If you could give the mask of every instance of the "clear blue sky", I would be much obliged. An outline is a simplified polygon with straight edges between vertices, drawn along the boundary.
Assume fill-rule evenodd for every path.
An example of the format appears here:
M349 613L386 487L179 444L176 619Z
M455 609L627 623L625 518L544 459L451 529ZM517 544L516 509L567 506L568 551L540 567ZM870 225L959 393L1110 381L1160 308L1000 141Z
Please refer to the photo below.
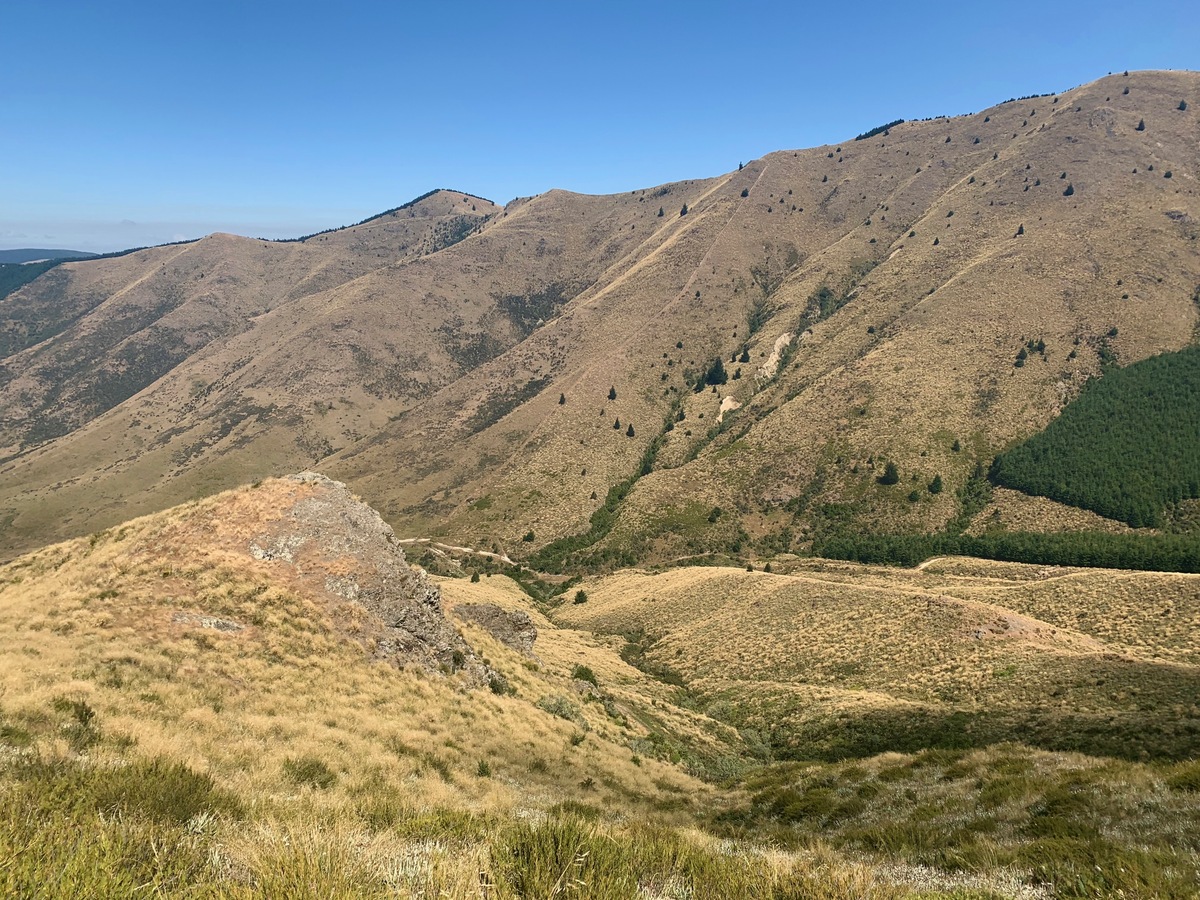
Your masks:
M1017 95L1061 91L1120 69L1200 69L1200 16L1194 0L1137 6L1105 2L883 3L713 2L468 2L415 5L402 2L171 2L8 0L0 11L0 247L44 246L107 250L225 231L264 236L292 236L358 220L439 186L461 189L501 202L555 188L602 194L722 173L767 152L839 141L885 121L974 111Z

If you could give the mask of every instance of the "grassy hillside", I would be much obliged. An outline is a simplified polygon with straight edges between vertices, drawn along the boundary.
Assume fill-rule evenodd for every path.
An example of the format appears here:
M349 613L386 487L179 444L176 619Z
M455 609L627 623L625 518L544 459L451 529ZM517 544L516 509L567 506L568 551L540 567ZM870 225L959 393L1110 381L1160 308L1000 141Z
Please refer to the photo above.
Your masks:
M1024 105L1013 102L960 119L896 126L884 140L770 155L729 178L728 199L718 208L692 202L676 229L723 226L705 266L687 270L691 283L671 287L672 304L647 320L646 301L666 293L657 283L641 283L624 309L629 328L615 322L570 358L569 372L494 431L446 445L457 432L449 408L464 402L485 378L504 378L503 357L420 409L444 440L434 447L407 437L410 426L399 422L370 446L352 448L333 464L413 533L433 532L521 554L521 536L533 531L533 548L565 536L603 565L721 553L735 557L810 550L814 539L842 524L861 531L938 531L962 512L957 492L1007 444L1042 429L1099 368L1102 339L1123 363L1189 342L1195 322L1192 224L1190 187L1144 176L1134 119L1125 131L1124 105L1149 100L1192 83L1131 74ZM400 493L371 474L393 460L415 460L423 469L468 471L464 486L434 476ZM1156 237L1136 260L1113 239L1112 220L1091 203L1118 203ZM1048 188L1083 157L1065 148L1101 140L1088 161L1092 200ZM635 479L601 533L590 527L613 487ZM722 358L730 380L695 393L696 376ZM577 321L569 307L553 332L535 333L525 345L531 352ZM589 308L622 300L635 286L621 283L602 293ZM1014 365L1030 339L1050 348L1032 364ZM585 361L613 343L614 329L621 337L602 365L582 369ZM643 455L656 440L661 445L649 474L641 474ZM1172 144L1190 123L1166 117ZM683 232L656 257L681 255ZM899 469L896 485L879 483L889 462ZM754 256L740 241L747 233L761 236ZM1028 225L1018 237L1019 218L1040 221L1037 240ZM1179 255L1156 255L1168 245Z
M789 575L695 568L650 575L626 571L570 589L556 609L533 602L512 580L497 574L467 578L476 561L445 562L441 605L498 679L479 684L461 670L380 657L375 614L341 590L349 573L368 571L356 513L309 550L280 534L328 496L319 484L278 480L220 495L27 555L0 569L0 891L18 896L311 897L746 897L909 900L1195 896L1197 782L1196 756L1197 578L1059 570L946 559L912 572L796 561ZM538 634L524 650L464 611L480 604L526 615ZM993 742L1020 725L1025 740L1135 758L1126 761Z
M223 238L96 262L66 264L20 292L28 334L62 333L7 360L0 390L0 419L11 460L0 465L0 513L7 552L114 524L128 504L140 512L319 460L366 495L409 537L438 537L522 555L584 532L614 486L636 478L588 553L601 561L802 552L842 522L867 532L937 532L962 513L957 492L999 451L1041 430L1113 356L1122 365L1187 345L1195 330L1195 128L1200 86L1194 73L1135 71L1054 95L1004 103L973 115L899 124L859 141L770 154L724 176L599 197L553 191L494 210L467 195L442 192L380 220L287 245ZM693 390L720 359L728 379ZM640 463L654 442L660 445L648 474Z
M1183 500L1200 498L1200 409L1200 347L1190 347L1175 353L1160 355L1108 373L1081 393L1045 430L995 459L990 478L999 484L1090 510L1137 527L1162 526L1165 507Z
M1016 567L1008 577L1002 567L978 562L979 575L962 573L954 561L907 572L825 563L796 564L790 575L697 567L647 575L628 573L611 576L587 588L587 603L562 606L559 615L566 623L624 637L627 655L649 671L669 674L692 693L698 707L754 733L773 755L800 759L860 757L890 750L979 747L1013 739L1050 749L1132 758L1188 759L1197 753L1200 722L1192 699L1200 672L1187 631L1196 625L1200 580L1193 576Z
M448 245L466 222L473 229L495 208L489 202L438 194L357 226L321 235L301 243L276 243L217 234L198 241L164 246L88 262L60 265L21 291L0 301L0 435L9 454L72 432L174 372L186 362L234 337L258 330L271 311ZM195 372L187 381L188 400L211 382ZM223 363L220 373L228 378L247 363Z

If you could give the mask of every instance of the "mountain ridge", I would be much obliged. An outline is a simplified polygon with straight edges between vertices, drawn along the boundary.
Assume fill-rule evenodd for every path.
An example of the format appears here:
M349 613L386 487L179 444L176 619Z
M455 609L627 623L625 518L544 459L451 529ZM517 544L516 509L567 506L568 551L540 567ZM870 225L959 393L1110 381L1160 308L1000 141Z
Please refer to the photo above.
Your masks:
M1195 152L1190 143L1197 87L1194 73L1118 74L1062 94L1010 101L969 116L901 123L867 140L767 155L723 176L598 197L556 190L469 215L470 196L449 194L424 233L375 241L351 229L308 240L310 274L276 268L275 302L248 326L217 323L202 351L146 369L133 394L107 407L44 392L71 343L55 336L6 356L0 386L0 433L6 437L5 545L13 548L102 523L110 513L80 512L97 490L141 509L319 461L366 496L404 533L522 549L520 538L532 530L535 546L579 532L656 441L652 473L639 479L600 550L667 557L751 545L801 551L840 503L862 527L936 530L958 513L954 497L976 464L1048 420L1099 368L1094 356L1108 330L1119 328L1107 345L1125 362L1184 345L1195 328ZM122 374L165 341L141 328L88 365ZM897 462L906 481L942 478L949 489L911 504L875 485L885 459ZM1036 365L1011 368L1022 339L1043 339L1049 348ZM727 361L730 381L695 394L694 384L718 357ZM353 272L321 253L331 243L358 253ZM44 488L68 471L88 473L48 497ZM28 443L30 421L67 431ZM786 358L770 378L759 372L776 346ZM80 298L82 281L45 291ZM139 258L125 279L153 278ZM163 325L194 328L180 311ZM737 511L712 524L705 519L716 508ZM19 293L24 304L37 297L37 282ZM155 291L183 283L173 271ZM389 479L399 465L418 477ZM262 291L253 277L237 290ZM158 249L144 260L166 265Z

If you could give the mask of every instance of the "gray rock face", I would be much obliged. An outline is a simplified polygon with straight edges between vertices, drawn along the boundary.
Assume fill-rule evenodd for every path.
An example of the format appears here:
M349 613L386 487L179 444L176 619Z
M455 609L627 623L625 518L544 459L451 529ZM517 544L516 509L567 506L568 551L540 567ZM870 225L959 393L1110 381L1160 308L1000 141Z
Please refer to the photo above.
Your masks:
M423 570L410 568L390 526L370 507L353 496L346 485L310 471L287 477L307 488L296 502L271 519L265 532L256 536L247 547L251 556L267 564L292 565L298 578L310 589L362 606L378 620L375 654L401 662L415 662L429 669L465 670L472 680L484 682L490 673L443 614L440 591Z
M528 656L534 656L532 649L537 636L537 630L528 614L521 611L507 611L493 604L460 604L454 607L454 614L460 618L477 623L503 644Z

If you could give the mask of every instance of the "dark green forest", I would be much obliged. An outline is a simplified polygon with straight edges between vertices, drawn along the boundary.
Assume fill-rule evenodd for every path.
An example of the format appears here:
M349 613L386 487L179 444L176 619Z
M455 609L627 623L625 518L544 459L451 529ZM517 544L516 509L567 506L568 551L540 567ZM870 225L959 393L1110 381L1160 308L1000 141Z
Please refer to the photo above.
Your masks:
M813 555L873 564L913 566L933 556L956 555L1033 564L1200 573L1200 536L1192 534L1116 534L1093 532L1035 533L1029 532L997 532L976 536L943 532L938 534L840 535L829 537L814 544Z
M1181 500L1200 498L1200 347L1190 347L1181 351L1155 356L1121 369L1112 369L1084 389L1046 429L995 459L989 474L992 483L1090 510L1136 527L1161 527L1166 507Z
M57 265L63 260L49 260L45 262L0 264L0 300L32 281L45 272Z

